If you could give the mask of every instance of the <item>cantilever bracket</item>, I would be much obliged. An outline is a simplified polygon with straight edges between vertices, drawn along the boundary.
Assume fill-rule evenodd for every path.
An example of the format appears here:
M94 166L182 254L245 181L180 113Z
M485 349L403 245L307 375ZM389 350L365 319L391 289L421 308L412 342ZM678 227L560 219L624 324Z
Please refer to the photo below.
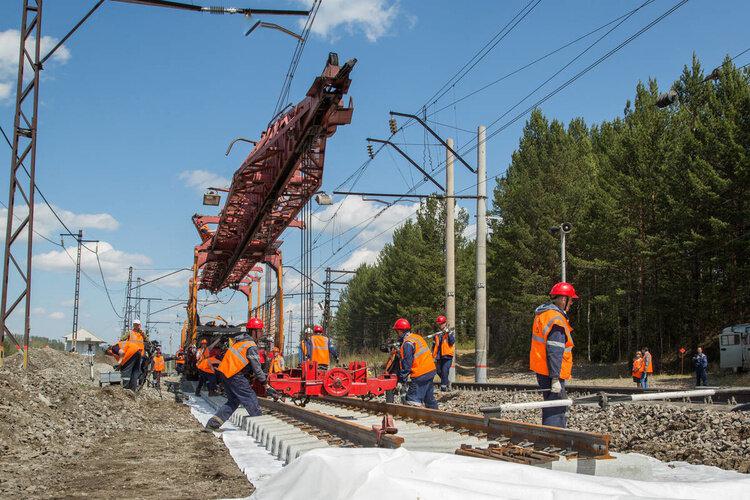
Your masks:
M385 140L370 138L365 139L369 142L374 142L389 145L395 149L400 155L406 159L416 168L429 180L439 188L441 192L445 192L445 188L429 174L418 164L400 148L389 140Z

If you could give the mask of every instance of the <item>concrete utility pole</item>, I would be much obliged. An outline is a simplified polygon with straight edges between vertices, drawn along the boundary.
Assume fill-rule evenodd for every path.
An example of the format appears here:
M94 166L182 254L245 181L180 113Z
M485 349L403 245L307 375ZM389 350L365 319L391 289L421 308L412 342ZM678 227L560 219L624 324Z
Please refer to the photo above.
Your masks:
M560 253L561 251L561 282L567 282L566 275L566 231L563 229L561 232L561 248Z
M83 243L98 243L98 240L83 240L83 231L79 229L78 233L61 233L60 237L70 236L76 239L77 244L76 274L74 295L73 312L72 339L72 350L77 351L77 338L79 314L80 294L81 255Z
M446 211L446 231L445 235L446 253L446 284L445 313L447 320L447 328L455 328L455 221L455 210L454 185L454 156L451 150L453 149L453 139L448 137L446 152L446 182L445 189ZM454 353L454 359L449 372L449 381L454 383L456 371L455 367L456 363L456 358Z
M487 354L488 336L486 306L487 291L486 286L486 252L487 230L486 207L486 129L483 125L478 127L477 144L477 208L476 239L476 330L475 353L475 382L482 383L487 383Z

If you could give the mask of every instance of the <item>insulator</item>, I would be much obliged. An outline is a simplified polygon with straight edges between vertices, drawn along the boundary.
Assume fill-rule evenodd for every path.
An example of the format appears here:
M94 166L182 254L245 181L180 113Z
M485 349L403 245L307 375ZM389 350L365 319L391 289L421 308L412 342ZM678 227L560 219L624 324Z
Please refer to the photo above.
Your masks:
M396 134L398 130L397 123L394 117L389 120L389 125L391 134L394 135Z
M374 155L373 146L370 144L367 145L367 150L368 154L371 159L374 159Z

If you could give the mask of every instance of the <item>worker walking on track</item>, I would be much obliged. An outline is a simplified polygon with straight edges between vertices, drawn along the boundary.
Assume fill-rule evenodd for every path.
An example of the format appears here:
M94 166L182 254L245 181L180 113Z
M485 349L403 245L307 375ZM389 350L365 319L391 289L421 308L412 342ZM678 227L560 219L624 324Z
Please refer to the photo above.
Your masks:
M696 387L701 386L708 386L707 379L708 358L703 351L702 347L698 347L696 355L693 358L694 368L696 376Z
M134 391L138 388L138 384L141 373L141 369L142 359L145 353L145 346L144 342L148 339L146 334L141 330L141 321L138 319L134 319L132 330L120 339L128 343L124 350L126 354L121 358L120 368L123 378L130 378L125 387Z
M195 392L195 396L201 396L201 390L205 384L209 391L209 396L214 396L217 383L215 371L220 362L219 358L213 349L208 347L207 339L202 339L200 345L201 345L196 354L196 366L198 370L198 383Z
M433 355L437 368L437 372L440 377L440 390L444 392L449 390L449 374L455 351L455 335L453 330L447 328L447 318L443 315L439 315L436 319L439 331L435 336L433 340Z
M438 409L438 404L434 396L434 378L436 374L436 368L434 360L427 343L422 336L411 332L410 322L404 318L399 318L392 327L397 333L401 343L399 352L401 363L398 375L399 382L407 386L405 401L407 405L422 406L433 409Z
M264 386L267 393L273 397L277 395L276 391L267 385L267 378L260 364L257 347L253 337L258 338L263 328L263 322L257 318L250 318L247 324L247 333L237 336L234 343L227 350L217 369L217 375L223 384L227 400L208 421L205 428L208 431L217 431L241 404L251 416L260 416L262 412L258 403L257 396L245 374L249 368L257 381Z
M649 379L653 371L653 360L652 356L648 347L644 347L643 349L644 369L644 373L642 387L645 391L649 386Z
M532 329L530 355L530 369L536 373L539 386L543 391L544 401L566 399L565 381L571 378L573 359L572 350L574 346L572 335L573 330L568 319L568 313L574 299L579 299L573 286L565 282L559 282L553 286L550 292L550 301L536 308ZM556 407L542 408L542 424L564 428L566 427L566 407Z
M313 329L313 333L305 343L307 356L306 359L318 362L318 368L322 370L327 370L330 364L331 357L338 362L338 353L328 337L325 334L323 327L319 325L315 325Z
M639 387L643 388L643 377L645 373L644 368L644 362L641 351L637 351L633 363L631 373L634 381Z

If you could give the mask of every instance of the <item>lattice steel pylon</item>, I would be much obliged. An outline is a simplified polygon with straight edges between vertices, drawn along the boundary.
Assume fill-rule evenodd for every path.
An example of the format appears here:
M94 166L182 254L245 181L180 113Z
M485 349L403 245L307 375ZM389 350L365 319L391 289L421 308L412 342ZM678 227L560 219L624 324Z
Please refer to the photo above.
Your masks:
M41 25L43 0L24 0L21 26L16 101L13 129L12 153L10 167L9 194L3 263L2 302L0 306L0 367L3 363L4 355L3 343L6 333L23 351L23 367L28 368L28 350L30 327L32 254L34 211L38 94L41 66ZM22 302L24 313L22 346L11 330L11 321ZM24 169L23 161L29 158L28 180L18 174ZM12 289L11 273L20 279L21 290ZM31 79L27 78L27 63L33 75Z

